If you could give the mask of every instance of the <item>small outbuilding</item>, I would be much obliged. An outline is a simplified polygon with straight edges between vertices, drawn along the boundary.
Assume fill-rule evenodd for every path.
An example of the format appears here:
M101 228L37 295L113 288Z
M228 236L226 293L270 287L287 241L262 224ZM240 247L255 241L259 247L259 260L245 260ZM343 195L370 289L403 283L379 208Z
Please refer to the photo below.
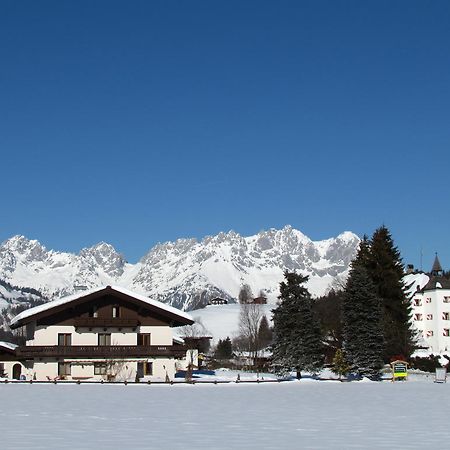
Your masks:
M8 342L4 342L0 341L0 378L14 379L18 380L22 377L25 367L21 362L17 360L16 353L17 345Z

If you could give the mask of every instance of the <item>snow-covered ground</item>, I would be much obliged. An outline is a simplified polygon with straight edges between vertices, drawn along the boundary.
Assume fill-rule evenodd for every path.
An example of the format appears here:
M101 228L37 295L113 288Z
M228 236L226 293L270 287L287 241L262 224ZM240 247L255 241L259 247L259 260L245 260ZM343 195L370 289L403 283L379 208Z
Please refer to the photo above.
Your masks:
M200 319L206 330L213 338L213 343L216 344L219 339L224 339L229 336L231 339L239 334L239 324L240 304L227 304L225 305L210 305L202 309L191 311L189 313L194 320ZM269 322L272 320L272 310L277 306L272 304L260 305Z
M396 383L356 382L349 383L310 381L260 384L193 385L44 385L14 384L0 385L0 435L1 447L7 449L135 449L166 448L171 450L188 448L207 449L331 449L371 448L426 449L446 448L450 435L446 412L450 406L450 384L436 384L428 381Z

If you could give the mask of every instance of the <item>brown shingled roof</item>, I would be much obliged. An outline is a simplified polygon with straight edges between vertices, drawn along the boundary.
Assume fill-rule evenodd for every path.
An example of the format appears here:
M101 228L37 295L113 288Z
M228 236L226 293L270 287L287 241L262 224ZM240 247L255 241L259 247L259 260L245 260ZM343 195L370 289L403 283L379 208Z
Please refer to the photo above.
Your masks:
M425 291L438 289L442 288L443 289L450 289L450 279L440 276L431 276L429 281L428 282L421 290L421 291ZM440 283L441 287L436 287L436 283Z

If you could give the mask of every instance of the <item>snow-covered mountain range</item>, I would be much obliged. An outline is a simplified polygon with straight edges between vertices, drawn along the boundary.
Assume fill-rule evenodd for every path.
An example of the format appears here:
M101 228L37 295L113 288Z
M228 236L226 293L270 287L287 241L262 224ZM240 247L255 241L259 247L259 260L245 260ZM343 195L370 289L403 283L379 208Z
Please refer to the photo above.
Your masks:
M322 295L335 280L342 280L347 276L349 264L357 250L360 240L356 234L345 232L334 238L320 241L313 241L296 229L287 226L280 230L271 229L246 238L232 231L206 237L200 241L193 239L183 239L156 245L137 264L130 264L109 244L103 242L74 254L48 250L36 240L30 240L23 236L15 236L0 244L0 279L12 285L36 289L50 299L73 293L80 286L91 288L102 285L115 284L170 304L184 310L191 310L205 305L210 299L218 296L230 300L236 299L240 288L244 283L249 284L256 295L263 289L270 302L277 299L279 282L283 279L283 270L298 271L310 276L308 287L313 295Z

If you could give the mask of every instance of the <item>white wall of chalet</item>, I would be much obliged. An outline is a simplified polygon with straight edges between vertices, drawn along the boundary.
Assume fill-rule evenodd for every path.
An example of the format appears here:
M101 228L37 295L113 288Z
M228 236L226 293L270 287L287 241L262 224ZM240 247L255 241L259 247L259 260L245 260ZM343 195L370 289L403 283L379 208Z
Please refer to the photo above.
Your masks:
M419 332L427 346L429 351L436 354L446 352L450 352L450 289L444 289L437 287L436 289L428 290L422 292L418 291L412 296L412 320L414 325Z

